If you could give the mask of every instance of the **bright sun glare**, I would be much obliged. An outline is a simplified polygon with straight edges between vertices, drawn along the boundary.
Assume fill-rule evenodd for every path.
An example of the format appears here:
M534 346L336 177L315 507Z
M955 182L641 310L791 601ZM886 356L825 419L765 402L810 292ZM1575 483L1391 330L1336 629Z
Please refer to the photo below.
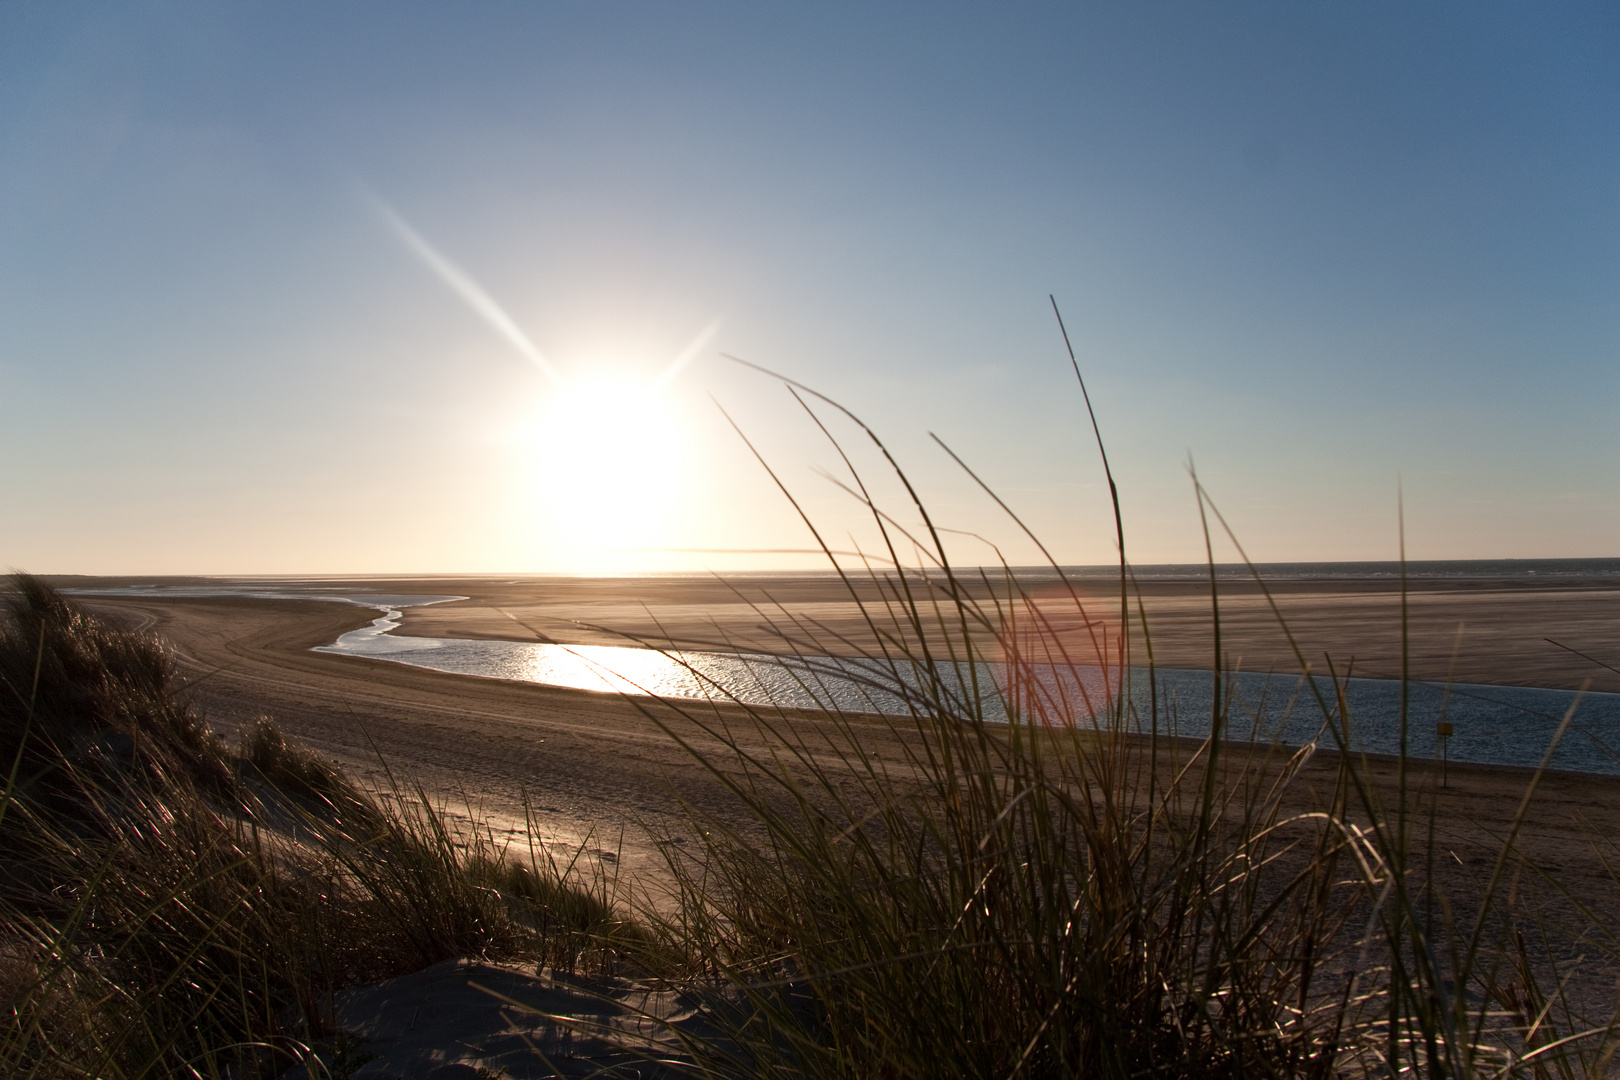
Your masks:
M668 542L671 520L680 507L686 442L670 402L656 386L645 380L601 375L565 382L551 395L535 430L533 440L542 498L541 510L551 534L575 548L578 556L588 559L628 547L658 546Z

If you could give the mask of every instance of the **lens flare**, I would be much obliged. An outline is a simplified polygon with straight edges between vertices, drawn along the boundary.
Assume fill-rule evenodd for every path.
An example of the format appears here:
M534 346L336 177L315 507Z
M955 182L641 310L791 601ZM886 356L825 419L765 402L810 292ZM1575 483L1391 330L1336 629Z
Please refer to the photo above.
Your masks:
M407 221L380 198L371 194L370 199L375 211L412 253L431 270L487 324L511 344L553 382L559 381L559 373L529 337L504 309L472 276L438 251Z

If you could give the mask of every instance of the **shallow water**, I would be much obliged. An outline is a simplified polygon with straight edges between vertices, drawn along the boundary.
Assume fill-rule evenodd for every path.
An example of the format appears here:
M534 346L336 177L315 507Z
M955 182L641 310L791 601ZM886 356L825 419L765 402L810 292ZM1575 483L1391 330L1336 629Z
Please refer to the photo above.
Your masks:
M82 595L252 598L340 602L378 610L380 618L313 651L378 659L455 674L678 699L728 699L752 704L905 714L923 702L917 688L928 680L964 714L978 710L987 720L1005 721L1009 708L1057 721L1091 723L1091 707L1104 708L1119 674L1091 667L1036 666L1009 689L1006 666L988 663L926 670L869 660L682 651L668 654L640 648L395 636L403 609L464 598L457 596L324 591L319 585L278 586L149 586L64 590ZM1532 767L1539 764L1567 710L1575 706L1571 725L1551 757L1553 768L1620 776L1620 694L1586 694L1554 689L1412 682L1408 684L1408 747L1415 757L1439 757L1443 748L1435 726L1443 719L1455 728L1444 749L1451 760ZM1336 745L1323 717L1338 719L1334 687L1325 677L1314 684L1329 707L1326 715L1310 683L1298 676L1239 672L1223 676L1223 692L1230 700L1227 737L1302 745L1313 740ZM1207 670L1135 669L1130 676L1135 729L1203 738L1211 728L1213 677ZM1344 681L1352 746L1371 753L1397 753L1400 745L1401 683L1360 678Z
M315 651L373 658L458 674L621 693L904 714L922 701L918 686L937 679L938 693L968 713L977 707L986 719L1005 721L1009 708L1054 720L1091 723L1087 702L1100 709L1109 698L1118 674L1093 667L1058 668L1042 665L1027 672L1010 693L1005 665L985 663L927 670L870 660L790 657L686 651L665 654L651 649L395 636L402 603L371 624ZM1414 756L1438 757L1442 749L1436 726L1442 719L1455 727L1445 752L1451 760L1533 767L1539 763L1566 712L1574 705L1573 723L1551 759L1554 768L1620 775L1620 694L1579 694L1563 690L1460 684L1447 686L1408 683L1408 747ZM1332 682L1318 677L1314 685L1330 708L1326 715L1310 684L1302 677L1241 672L1225 676L1223 693L1230 698L1228 737L1302 745L1313 740L1336 745L1323 716L1338 718ZM1175 669L1131 672L1131 694L1137 730L1162 732L1200 737L1209 733L1214 680L1208 671ZM1387 680L1351 679L1343 683L1353 748L1376 753L1396 753L1400 745L1401 683Z

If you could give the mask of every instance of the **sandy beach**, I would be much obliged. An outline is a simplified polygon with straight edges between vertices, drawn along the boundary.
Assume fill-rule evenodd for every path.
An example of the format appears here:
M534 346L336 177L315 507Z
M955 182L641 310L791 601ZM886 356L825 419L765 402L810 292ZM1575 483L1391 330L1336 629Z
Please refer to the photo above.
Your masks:
M486 813L518 820L525 792L549 836L585 847L634 875L656 880L660 845L681 842L686 828L676 797L712 815L733 812L722 785L671 738L660 722L714 749L669 707L607 694L437 673L369 659L309 652L370 620L374 613L329 603L235 599L85 598L93 609L158 634L173 644L196 695L215 725L226 732L262 713L356 773L378 777L380 761L439 790L461 794ZM696 644L724 639L768 643L760 612L717 583L687 579L531 580L509 583L473 579L350 582L379 592L456 593L469 601L413 611L405 625L418 634L518 637L527 634L574 642L620 641L599 626ZM1506 682L1577 685L1588 675L1564 650L1533 648L1543 635L1579 640L1593 650L1617 644L1613 592L1598 590L1449 590L1414 597L1413 638L1450 662L1457 620L1477 629L1487 658L1466 652L1457 670ZM1535 854L1557 887L1540 890L1558 906L1559 889L1584 902L1609 904L1615 889L1604 863L1620 825L1614 778L1553 773L1545 779L1519 843ZM1435 810L1435 835L1448 888L1465 899L1494 858L1529 778L1528 770L1451 764L1445 791L1438 790L1438 768L1418 762L1414 787ZM1345 591L1292 590L1283 597L1315 644L1335 650L1377 645L1399 603L1387 590ZM1196 658L1199 601L1190 588L1149 597L1157 653ZM770 581L770 594L787 610L831 624L855 618L820 579ZM1300 810L1315 809L1332 776L1333 754L1322 753L1308 767L1290 797ZM871 753L899 765L905 735L875 723L867 734ZM1264 642L1255 597L1238 594L1226 603L1249 616L1231 637ZM810 743L827 722L810 713L781 717ZM743 724L735 728L746 740L766 741Z

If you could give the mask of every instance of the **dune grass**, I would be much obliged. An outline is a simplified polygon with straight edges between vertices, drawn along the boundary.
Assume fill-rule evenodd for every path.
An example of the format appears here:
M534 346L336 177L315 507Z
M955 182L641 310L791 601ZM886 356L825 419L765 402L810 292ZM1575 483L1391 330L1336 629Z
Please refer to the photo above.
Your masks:
M0 1075L11 1077L277 1076L299 1061L321 1076L342 1039L332 1025L332 994L343 987L413 971L452 957L524 958L567 968L593 963L635 932L618 911L605 880L554 863L536 841L515 849L484 828L464 826L424 791L397 783L380 791L364 791L310 751L289 743L267 718L245 731L240 755L230 755L180 694L171 659L153 642L94 620L35 579L20 575L0 640L0 749L11 768L0 802L0 990L9 1020L0 1031Z

